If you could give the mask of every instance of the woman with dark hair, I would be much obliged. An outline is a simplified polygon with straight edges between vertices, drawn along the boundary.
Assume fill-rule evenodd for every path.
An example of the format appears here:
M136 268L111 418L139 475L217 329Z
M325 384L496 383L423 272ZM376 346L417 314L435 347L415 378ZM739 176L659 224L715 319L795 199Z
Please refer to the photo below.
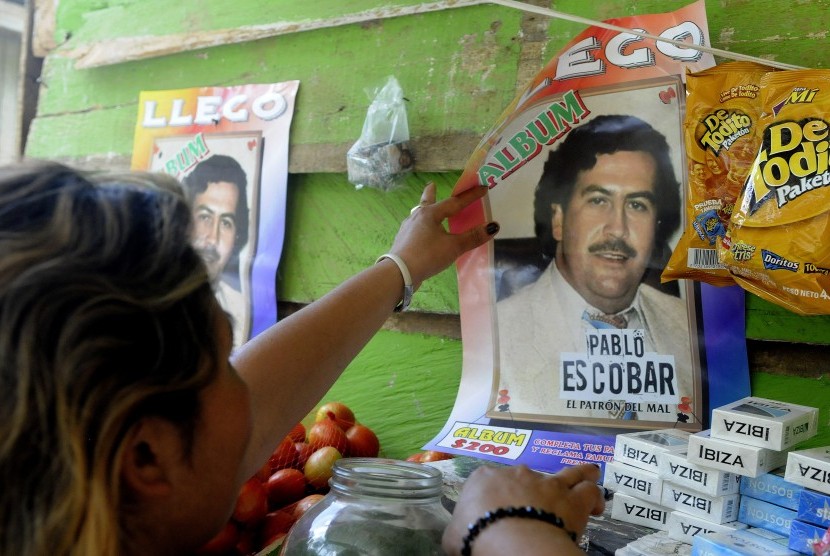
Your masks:
M389 253L321 299L269 329L231 355L232 335L229 320L215 299L205 264L190 243L191 213L178 185L165 176L144 174L85 174L51 162L0 168L0 555L45 555L188 554L213 537L229 517L241 484L265 462L279 439L315 405L346 366L396 308L407 304L412 291L467 250L485 243L499 228L494 222L453 236L445 231L442 221L482 196L486 190L473 190L436 203L434 186L426 187L418 210L404 221ZM595 482L599 471L587 468L570 472L580 486L533 473L512 493L474 499L464 508L477 516L493 504L537 502L566 519L560 528L538 521L536 527L581 531L590 512L601 508ZM457 523L448 531L447 546L462 549L461 530ZM540 492L556 493L556 497L540 498Z

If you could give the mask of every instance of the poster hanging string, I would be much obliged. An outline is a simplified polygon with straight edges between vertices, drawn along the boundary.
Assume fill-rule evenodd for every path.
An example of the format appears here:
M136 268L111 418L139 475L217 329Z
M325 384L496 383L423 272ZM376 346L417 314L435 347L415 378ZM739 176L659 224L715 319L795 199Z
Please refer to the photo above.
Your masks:
M803 69L805 67L770 60L702 45L697 45L686 42L650 34L645 32L574 15L513 0L484 0L480 3L490 3L550 17L602 28L614 31L631 34L656 41L666 42L684 48L688 48L701 51L733 60L750 61L784 70Z

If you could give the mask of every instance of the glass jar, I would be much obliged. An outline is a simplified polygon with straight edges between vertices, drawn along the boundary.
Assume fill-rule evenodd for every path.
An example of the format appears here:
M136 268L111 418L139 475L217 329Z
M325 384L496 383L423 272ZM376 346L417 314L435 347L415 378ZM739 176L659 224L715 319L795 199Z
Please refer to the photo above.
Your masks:
M330 492L304 515L292 528L283 546L282 556L385 556L393 554L418 555L442 555L441 538L451 516L441 503L442 473L429 465L379 458L345 458L335 462L330 483Z

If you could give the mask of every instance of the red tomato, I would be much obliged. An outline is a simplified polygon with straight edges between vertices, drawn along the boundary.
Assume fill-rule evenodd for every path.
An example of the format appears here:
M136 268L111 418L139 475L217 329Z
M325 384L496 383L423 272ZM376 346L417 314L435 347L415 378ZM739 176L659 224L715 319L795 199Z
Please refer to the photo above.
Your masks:
M259 531L258 528L248 528L243 530L242 531L238 541L235 546L236 554L244 555L255 554L258 550L258 535Z
M266 461L255 474L254 477L258 479L263 483L269 478L272 472L270 460Z
M418 452L407 457L405 461L420 463L422 460L423 455L424 457L425 452Z
M261 521L264 517L268 510L268 496L265 488L261 482L254 477L245 482L242 486L232 515L233 519L242 524L255 524Z
M302 470L309 456L314 452L314 448L306 442L296 442L294 446L297 452L296 468Z
M340 454L345 453L348 446L348 441L345 433L331 418L316 422L310 427L308 435L308 443L316 450L326 446L334 447Z
M294 447L294 443L290 437L286 436L275 449L269 460L272 472L281 469L294 466L297 458L297 453Z
M306 438L306 430L305 426L301 423L297 423L289 432L287 436L292 439L293 442L304 442Z
M439 461L448 459L452 459L454 456L451 454L435 451L425 451L420 460L423 463L428 462Z
M263 538L266 539L266 543L271 544L267 541L278 535L283 535L288 532L297 519L293 513L283 509L268 513L265 517L262 530Z
M294 504L292 509L295 519L299 519L303 515L311 508L323 499L325 495L319 494L310 494Z
M341 429L345 431L350 427L355 424L355 416L351 409L341 402L327 402L318 409L315 416L315 421L318 422L329 419L334 420Z
M292 468L287 468L275 471L265 484L269 500L274 507L279 507L296 501L303 497L306 487L306 480L303 472Z
M377 457L379 450L379 441L376 435L371 429L363 425L355 424L346 431L346 435L348 443L347 453L351 457Z
M321 488L327 485L332 475L332 469L334 462L342 457L341 452L330 446L326 446L315 451L309 458L304 467L304 474L309 484L316 488Z
M200 556L217 556L225 554L234 548L239 540L240 536L240 531L237 525L229 521L215 536L199 549L195 553Z

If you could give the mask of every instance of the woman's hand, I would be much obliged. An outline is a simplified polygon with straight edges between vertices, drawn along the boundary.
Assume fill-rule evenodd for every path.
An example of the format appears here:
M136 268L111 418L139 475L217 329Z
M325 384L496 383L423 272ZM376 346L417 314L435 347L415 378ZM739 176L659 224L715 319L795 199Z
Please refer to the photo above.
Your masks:
M436 192L434 183L428 183L423 191L420 203L403 222L390 251L403 259L409 268L415 289L425 280L450 266L460 255L485 243L498 231L498 224L492 223L478 226L459 234L449 234L442 223L448 218L459 213L463 209L484 196L488 191L486 187L475 187L436 203Z
M553 475L537 473L522 465L507 467L482 467L476 470L465 483L450 524L445 531L443 538L443 549L450 555L460 554L464 538L468 533L468 526L489 511L511 506L519 507L530 506L553 513L563 520L566 531L546 522L527 518L504 517L486 526L474 540L472 554L479 556L490 554L557 554L582 553L566 532L574 532L578 537L584 532L590 515L600 515L604 509L603 491L597 484L600 478L600 469L593 465L587 464L567 468Z

